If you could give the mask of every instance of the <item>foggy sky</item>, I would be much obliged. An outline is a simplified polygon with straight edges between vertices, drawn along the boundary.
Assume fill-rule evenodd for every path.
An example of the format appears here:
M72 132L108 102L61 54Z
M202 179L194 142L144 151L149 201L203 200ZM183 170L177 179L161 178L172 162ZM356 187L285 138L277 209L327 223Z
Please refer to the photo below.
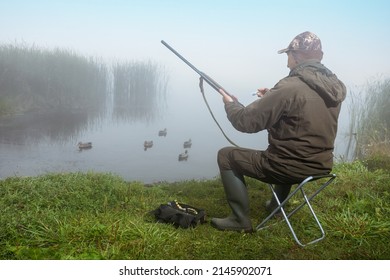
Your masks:
M390 46L390 39L388 35L390 2L386 1L314 1L266 1L252 0L234 1L224 0L210 1L202 0L198 1L118 0L99 0L95 1L81 0L55 1L43 0L31 1L16 0L0 2L0 43L23 42L49 48L57 47L71 49L81 54L99 56L109 60L116 59L139 59L152 58L168 65L175 74L180 73L184 79L193 74L184 70L184 66L159 42L165 40L205 72L209 72L228 84L233 89L244 90L259 86L271 86L287 73L285 55L277 55L276 51L287 46L294 36L309 29L321 38L325 55L323 62L349 85L362 84L368 79L382 74L389 75L390 69L387 64Z

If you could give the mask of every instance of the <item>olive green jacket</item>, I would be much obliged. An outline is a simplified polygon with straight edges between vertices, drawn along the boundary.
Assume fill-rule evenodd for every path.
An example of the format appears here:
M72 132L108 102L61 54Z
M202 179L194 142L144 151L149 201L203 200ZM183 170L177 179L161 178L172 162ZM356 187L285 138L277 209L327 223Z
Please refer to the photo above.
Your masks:
M255 133L267 129L269 146L263 154L265 158L264 164L269 165L262 167L278 174L294 178L305 178L311 175L328 173L332 170L334 143L337 131L338 118L342 102L346 96L346 89L344 84L328 69L317 60L309 60L299 65L291 71L289 75L281 80L261 98L246 106L236 102L226 103L225 108L228 119L237 130L247 133Z

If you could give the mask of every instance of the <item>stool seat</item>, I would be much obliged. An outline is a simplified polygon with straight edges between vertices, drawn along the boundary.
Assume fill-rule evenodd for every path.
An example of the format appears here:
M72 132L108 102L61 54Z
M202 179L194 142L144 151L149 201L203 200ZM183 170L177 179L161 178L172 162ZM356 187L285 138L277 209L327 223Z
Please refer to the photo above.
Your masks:
M325 232L312 207L311 200L316 196L336 178L336 174L326 174L328 175L310 176L303 180L287 197L284 201L280 202L272 184L268 184L269 187L278 205L256 228L257 231L267 228L265 225L276 213L280 211L283 216L283 220L285 220L295 240L298 244L303 247L307 245L315 243L325 238ZM322 235L310 241L303 244L298 237L290 221L290 218L305 205L307 205ZM291 198L297 194L301 193L304 201L296 207L290 212L286 213L285 206ZM324 178L328 178L308 197L305 191L305 187L309 187L309 183Z

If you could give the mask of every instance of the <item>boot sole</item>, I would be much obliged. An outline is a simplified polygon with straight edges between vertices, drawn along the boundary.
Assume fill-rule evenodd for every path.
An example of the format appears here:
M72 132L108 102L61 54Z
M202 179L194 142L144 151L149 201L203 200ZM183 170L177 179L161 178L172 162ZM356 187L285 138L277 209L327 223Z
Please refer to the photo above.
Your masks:
M254 233L253 228L246 228L248 229L242 228L221 228L217 227L214 223L210 223L212 227L213 227L221 231L232 231L242 233Z

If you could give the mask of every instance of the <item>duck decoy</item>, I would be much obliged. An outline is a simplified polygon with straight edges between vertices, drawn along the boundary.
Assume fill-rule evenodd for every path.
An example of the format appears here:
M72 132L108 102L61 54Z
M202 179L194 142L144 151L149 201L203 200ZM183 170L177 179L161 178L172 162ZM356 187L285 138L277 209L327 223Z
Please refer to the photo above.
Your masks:
M92 147L92 142L88 142L82 143L84 142L79 142L78 145L79 150L87 149L91 149Z
M144 148L145 152L147 149L152 147L153 145L153 141L144 141Z
M188 152L186 149L185 152L180 154L179 153L178 160L179 161L187 160L189 155L188 156Z
M160 130L158 134L158 136L164 136L164 138L167 134L167 129L165 128L164 130Z
M184 142L183 146L186 150L186 148L191 148L192 144L191 139L189 139L189 140Z

